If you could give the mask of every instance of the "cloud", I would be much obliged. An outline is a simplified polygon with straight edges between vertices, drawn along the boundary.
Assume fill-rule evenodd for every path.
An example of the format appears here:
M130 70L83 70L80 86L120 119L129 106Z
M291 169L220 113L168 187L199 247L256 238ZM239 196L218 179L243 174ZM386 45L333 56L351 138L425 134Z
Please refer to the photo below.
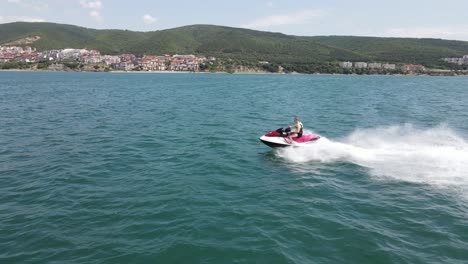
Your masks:
M150 16L152 15L146 14L142 17L144 23L148 25L153 23L157 21L157 18Z
M104 19L103 18L99 12L95 10L94 11L90 11L89 14L89 15L97 21L100 22Z
M387 37L397 37L420 38L434 38L451 39L468 40L468 25L459 25L455 27L448 26L426 27L408 27L392 28L385 31L379 35Z
M241 26L247 28L267 28L273 26L292 25L309 24L312 20L326 15L325 11L318 9L310 9L306 10L297 12L283 15L274 15L256 19L248 23Z
M268 7L273 7L274 5L275 4L271 1L267 2L267 4Z
M44 3L40 3L42 2L39 0L7 0L8 3L10 3L18 5L25 8L30 8L39 11L43 10L48 8L48 5Z
M103 6L102 2L98 0L99 1L80 1L80 4L82 8L86 9L90 9L89 16L96 20L98 22L102 22L103 20L103 18L99 10L101 10Z
M34 17L20 16L0 16L0 23L20 22L45 22L45 20L41 18Z
M84 8L98 10L102 8L102 6L103 6L101 1L80 1L80 5Z

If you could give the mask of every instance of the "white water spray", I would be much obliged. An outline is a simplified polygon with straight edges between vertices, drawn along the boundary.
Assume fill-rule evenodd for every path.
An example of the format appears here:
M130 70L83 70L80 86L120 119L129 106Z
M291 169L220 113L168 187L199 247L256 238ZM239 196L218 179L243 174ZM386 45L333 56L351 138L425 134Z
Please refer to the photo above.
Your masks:
M295 163L302 163L312 161L318 161L328 163L341 161L354 163L369 169L371 177L385 177L398 180L444 186L464 186L461 188L468 191L468 142L450 128L443 126L427 129L418 129L410 125L404 125L369 129L358 129L342 140L334 141L323 137L315 143L301 148L289 148L278 150L277 154L281 157Z

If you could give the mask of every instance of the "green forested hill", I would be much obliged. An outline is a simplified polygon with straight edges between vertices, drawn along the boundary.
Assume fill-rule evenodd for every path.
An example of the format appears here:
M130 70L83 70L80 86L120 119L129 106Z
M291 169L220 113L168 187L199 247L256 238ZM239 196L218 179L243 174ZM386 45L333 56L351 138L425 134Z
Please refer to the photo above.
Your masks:
M15 22L17 23L0 24L0 44L9 42L17 39L34 35L38 35L42 38L31 45L39 50L67 48L80 48L85 47L98 49L105 54L117 54L127 52L138 54L191 53L209 55L221 58L228 58L238 61L255 63L261 60L284 64L302 64L344 61L371 61L405 63L420 63L428 65L436 65L441 63L440 58L447 57L460 56L468 54L468 42L431 39L389 38L338 36L303 37L245 29L208 25L195 25L150 32L137 32L125 30L98 30L68 25L49 23L37 23Z
M368 56L380 61L385 61L397 63L417 63L428 64L439 63L441 57L460 57L468 54L468 42L437 39L396 38L359 37L351 36L320 36L318 37L309 37L310 40L324 44L333 47L344 49Z
M71 48L78 48L87 47L99 49L102 53L116 53L126 51L132 46L145 41L149 37L147 33L136 32L120 30L98 30L69 25L49 23L39 23L17 22L16 23L0 24L0 44L12 41L18 39L34 35L38 35L42 38L31 45L39 50Z

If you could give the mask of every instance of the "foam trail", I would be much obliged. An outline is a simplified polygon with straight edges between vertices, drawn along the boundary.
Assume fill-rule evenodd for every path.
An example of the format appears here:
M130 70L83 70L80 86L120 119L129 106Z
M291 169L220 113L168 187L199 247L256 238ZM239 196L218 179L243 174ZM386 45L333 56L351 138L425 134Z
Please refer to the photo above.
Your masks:
M341 161L354 163L369 169L371 176L386 177L404 181L441 185L462 185L464 190L468 190L468 144L466 140L445 125L427 129L418 129L410 125L396 126L357 130L342 140L334 141L323 137L314 144L301 148L289 148L278 150L277 154L281 157L296 163L312 161L333 162Z

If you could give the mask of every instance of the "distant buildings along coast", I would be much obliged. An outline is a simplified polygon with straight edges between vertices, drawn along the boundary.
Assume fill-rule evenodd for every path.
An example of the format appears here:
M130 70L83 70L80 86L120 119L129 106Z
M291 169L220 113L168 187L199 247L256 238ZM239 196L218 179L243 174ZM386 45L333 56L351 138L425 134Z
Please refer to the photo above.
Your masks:
M201 64L213 62L217 58L192 55L172 55L166 54L161 56L147 55L139 57L133 54L109 55L102 55L98 50L92 49L74 49L46 50L38 53L35 48L15 46L0 46L0 62L6 63L14 61L28 63L53 62L75 63L86 64L104 64L117 70L122 70L127 71L137 69L147 71L198 71Z
M468 65L468 55L466 55L462 57L446 58L443 59L444 61L451 64L464 65Z
M348 62L340 62L339 64L341 68L350 69L360 69L379 70L377 71L384 70L389 70L391 71L400 70L404 72L412 73L418 72L422 72L426 70L425 66L417 64L407 64L399 65L387 63L369 62L371 63L365 62L352 62L346 61Z
M18 62L21 63L62 63L67 64L67 67L77 67L78 64L81 70L86 65L104 65L106 71L111 69L125 71L139 70L140 71L195 71L206 70L211 65L215 64L216 58L190 54L186 55L181 55L177 54L173 55L168 54L158 55L144 55L140 57L133 54L107 55L102 55L99 50L86 48L80 49L69 48L65 49L47 50L40 52L29 46L15 46L33 42L39 38L35 36L19 40L0 47L0 63ZM409 73L425 73L431 70L420 64L397 64L382 62L358 62L345 61L337 63L344 73ZM442 60L449 64L454 64L465 67L468 63L468 55L452 58L443 58ZM269 61L258 61L259 68L268 68ZM275 72L283 73L283 67L279 64Z

